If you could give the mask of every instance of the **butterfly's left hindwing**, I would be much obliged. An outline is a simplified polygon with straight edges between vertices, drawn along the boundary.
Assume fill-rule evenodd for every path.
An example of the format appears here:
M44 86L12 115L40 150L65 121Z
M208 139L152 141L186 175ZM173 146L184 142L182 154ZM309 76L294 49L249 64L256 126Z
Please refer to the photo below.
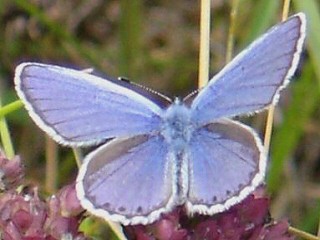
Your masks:
M171 211L175 205L177 200L177 196L175 168L175 162L174 155L168 151L168 147L164 140L160 135L155 136L141 135L126 139L116 139L102 146L87 156L84 161L77 179L77 189L78 197L85 208L95 215L125 224L146 224L158 219L161 213Z

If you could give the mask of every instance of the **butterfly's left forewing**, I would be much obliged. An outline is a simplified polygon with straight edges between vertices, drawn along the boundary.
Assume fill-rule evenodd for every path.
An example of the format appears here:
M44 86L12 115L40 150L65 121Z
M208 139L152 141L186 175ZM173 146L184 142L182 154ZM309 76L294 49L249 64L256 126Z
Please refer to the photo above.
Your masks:
M140 135L126 139L116 139L102 146L90 154L86 157L83 164L80 169L76 184L78 197L84 207L92 213L106 219L119 222L123 224L146 224L154 221L159 218L160 214L172 210L177 201L177 195L175 169L175 164L174 155L168 151L168 147L161 135L152 136L148 135Z
M147 133L158 130L161 119L160 116L162 110L159 106L143 96L130 89L115 83L84 72L57 66L37 63L22 63L16 69L15 82L17 92L24 103L30 115L40 128L58 142L66 145L75 146L86 146L96 144L111 138L118 137L124 137Z
M196 130L191 139L189 149L189 189L186 206L189 213L214 214L225 210L244 199L247 196L263 181L266 168L266 157L260 140L250 128L244 125L231 120L222 120L210 124Z

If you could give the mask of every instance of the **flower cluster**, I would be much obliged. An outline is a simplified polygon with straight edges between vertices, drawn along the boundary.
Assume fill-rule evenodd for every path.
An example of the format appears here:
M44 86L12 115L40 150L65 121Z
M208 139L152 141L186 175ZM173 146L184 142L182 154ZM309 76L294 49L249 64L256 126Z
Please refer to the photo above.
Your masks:
M7 159L0 153L0 239L9 240L53 240L57 239L70 240L83 240L87 239L83 234L79 232L79 226L83 211L77 198L74 184L68 185L61 189L56 195L44 200L40 198L36 187L23 189L19 191L16 190L17 186L21 185L23 180L23 169L20 158L16 157L11 160ZM161 219L152 224L144 226L142 225L128 226L124 229L128 239L145 240L263 240L291 240L294 238L288 234L288 225L287 221L274 222L269 216L268 209L269 202L267 198L263 197L263 193L257 191L255 195L251 195L244 200L227 211L213 216L205 216L197 215L189 218L182 207L175 209L173 212L163 215Z
M47 201L40 199L37 188L27 188L23 189L18 192L15 188L23 181L23 170L20 159L17 157L11 160L6 159L3 155L0 155L1 190L3 191L0 195L0 239L9 240L48 240L63 239L82 240L87 239L78 231L81 215L83 211L77 198L74 184L68 185L61 189L55 196L51 196Z
M154 223L146 226L139 225L126 227L126 232L130 239L145 240L204 240L265 240L291 240L294 238L288 234L288 222L284 221L276 222L270 219L268 211L268 199L264 197L256 197L252 194L243 201L225 212L211 216L195 216L189 219L182 208L178 208L174 212L164 215L161 219Z

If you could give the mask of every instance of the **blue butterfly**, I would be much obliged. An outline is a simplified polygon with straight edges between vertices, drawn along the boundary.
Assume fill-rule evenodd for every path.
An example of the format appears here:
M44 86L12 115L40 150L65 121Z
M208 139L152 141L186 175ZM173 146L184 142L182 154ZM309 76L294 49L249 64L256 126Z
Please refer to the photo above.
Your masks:
M96 145L112 139L86 156L79 172L76 185L77 193L83 207L95 215L124 224L148 224L158 219L162 213L170 212L177 206L183 205L190 215L197 213L211 215L225 210L244 199L263 182L266 170L267 157L260 139L251 128L231 119L232 117L257 112L277 103L281 89L285 87L296 70L302 49L305 36L306 21L304 13L299 13L272 28L238 55L215 76L211 80L204 88L191 94L185 98L172 100L162 95L126 82L100 78L91 74L57 66L38 63L22 63L16 68L15 81L17 93L24 103L30 115L37 125L55 140L63 145L79 147Z

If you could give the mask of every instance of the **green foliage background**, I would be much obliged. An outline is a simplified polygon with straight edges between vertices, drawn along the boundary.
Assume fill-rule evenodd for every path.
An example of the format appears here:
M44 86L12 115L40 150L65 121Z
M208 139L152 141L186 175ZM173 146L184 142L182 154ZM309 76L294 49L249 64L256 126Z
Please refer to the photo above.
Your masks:
M19 62L34 61L55 64L82 69L92 67L111 76L125 76L133 81L138 82L170 96L182 96L195 89L197 85L198 64L200 1L183 0L173 1L112 0L108 1L98 0L41 1L35 0L0 0L0 97L3 106L17 100L13 85L13 76L15 67ZM310 232L316 232L320 216L320 33L320 2L316 0L292 0L291 13L303 11L307 14L308 26L306 49L303 55L301 65L287 90L283 92L279 106L276 110L274 133L272 139L268 177L267 182L272 204L271 213L274 218L288 217L293 225ZM75 179L77 168L71 151L66 148L59 148L59 170L50 169L46 171L44 134L32 123L23 108L5 115L15 150L24 159L27 170L27 178L29 182L43 186L48 172L56 170L58 187ZM235 34L236 52L238 52L259 35L281 19L282 1L276 0L240 0ZM224 66L231 1L215 0L212 5L211 58L210 73L214 74ZM263 137L265 118L266 114L248 120Z

